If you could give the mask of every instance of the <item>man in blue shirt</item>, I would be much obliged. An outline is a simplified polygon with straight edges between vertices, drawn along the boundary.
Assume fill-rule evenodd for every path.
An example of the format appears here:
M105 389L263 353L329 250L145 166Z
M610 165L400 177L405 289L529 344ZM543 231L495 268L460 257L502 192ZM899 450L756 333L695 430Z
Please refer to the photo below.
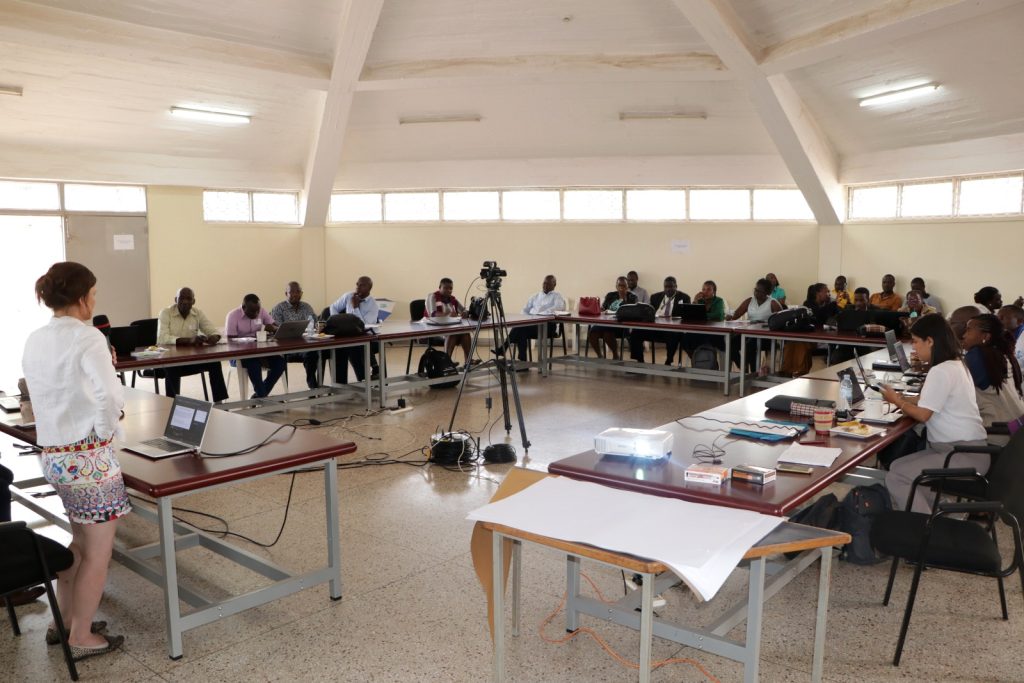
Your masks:
M373 284L372 278L362 275L357 281L354 291L344 293L329 308L330 315L345 313L354 315L362 319L365 325L377 325L379 315L379 306L370 294ZM347 385L348 372L347 365L351 364L358 381L363 381L365 374L363 362L363 349L359 347L337 349L335 356L335 371L339 376L334 380ZM371 365L371 379L377 379L379 375L379 367L376 357L379 347L378 342L372 342L370 359Z

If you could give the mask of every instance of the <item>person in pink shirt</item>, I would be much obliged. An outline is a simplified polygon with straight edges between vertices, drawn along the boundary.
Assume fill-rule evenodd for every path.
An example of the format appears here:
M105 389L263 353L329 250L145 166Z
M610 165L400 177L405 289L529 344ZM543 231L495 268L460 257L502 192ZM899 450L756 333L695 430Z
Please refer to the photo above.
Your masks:
M264 330L271 334L276 331L277 327L269 313L262 308L260 300L257 295L251 293L244 296L242 305L228 313L225 322L225 334L228 339L254 337L258 331ZM252 358L240 361L242 366L247 372L254 389L253 399L267 397L286 368L283 356L271 356L261 358ZM268 365L268 373L265 380L262 376L262 365L265 360Z

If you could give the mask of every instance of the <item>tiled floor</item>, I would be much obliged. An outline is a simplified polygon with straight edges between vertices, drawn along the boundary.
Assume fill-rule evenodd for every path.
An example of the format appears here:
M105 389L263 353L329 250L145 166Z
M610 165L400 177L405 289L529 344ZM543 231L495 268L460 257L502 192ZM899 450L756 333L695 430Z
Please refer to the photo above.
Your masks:
M184 658L174 663L166 657L160 591L115 562L100 615L127 638L123 652L80 663L81 680L106 681L484 681L490 678L491 646L486 632L485 599L470 563L468 511L488 501L510 466L489 466L465 473L393 464L340 471L344 599L333 604L324 585L187 633ZM935 571L925 574L901 667L890 664L911 570L900 568L893 605L880 605L888 563L867 568L835 562L824 673L827 681L1024 681L1024 608L1018 576L1007 581L1010 622L1000 621L995 581ZM588 448L594 434L610 426L650 427L725 402L717 386L659 378L563 369L546 379L534 372L518 375L531 448L521 459L534 467ZM559 605L564 581L562 557L531 546L524 550L523 630L519 638L508 638L508 681L627 681L636 677L586 635L560 646L542 641L538 625ZM761 669L763 681L808 681L817 574L811 570L789 585L766 607ZM322 430L338 439L355 441L360 449L345 461L354 463L373 453L404 454L422 445L451 415L454 389L408 393L414 411L396 416L357 417ZM268 542L281 525L290 476L277 476L183 499L179 505L224 517L234 531ZM324 559L322 474L298 474L288 520L279 544L268 549L245 546L290 568L310 567ZM0 669L10 681L66 680L60 652L42 643L49 611L39 603L18 609L24 633L19 639L0 626ZM200 549L180 554L180 568L194 586L214 596L258 586L260 579ZM464 395L454 426L481 434L484 444L504 438L497 412L485 410L485 396L499 397L481 372ZM746 589L746 572L737 570L714 601L702 605L681 588L669 591L664 616L708 622ZM655 658L692 657L721 681L742 680L738 664L655 639ZM613 650L632 660L639 640L634 632L586 618ZM320 418L359 414L363 406L354 399L327 406L270 416L279 422L310 415ZM656 670L656 681L707 681L694 666L679 662ZM587 564L585 570L606 597L623 590L619 574ZM131 516L118 534L136 543L155 539L153 528ZM566 635L559 615L543 631L551 639ZM392 363L404 362L405 349L394 349ZM511 443L521 452L515 427ZM731 635L742 639L742 625Z

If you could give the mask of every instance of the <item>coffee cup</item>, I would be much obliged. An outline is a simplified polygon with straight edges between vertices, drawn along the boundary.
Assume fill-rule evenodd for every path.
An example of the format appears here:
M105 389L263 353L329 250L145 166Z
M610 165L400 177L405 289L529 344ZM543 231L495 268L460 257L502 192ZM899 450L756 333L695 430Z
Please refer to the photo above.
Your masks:
M815 408L813 418L816 433L827 433L832 428L835 412L834 408L821 407Z
M255 335L257 342L266 342L268 338L267 330L260 330L256 331Z

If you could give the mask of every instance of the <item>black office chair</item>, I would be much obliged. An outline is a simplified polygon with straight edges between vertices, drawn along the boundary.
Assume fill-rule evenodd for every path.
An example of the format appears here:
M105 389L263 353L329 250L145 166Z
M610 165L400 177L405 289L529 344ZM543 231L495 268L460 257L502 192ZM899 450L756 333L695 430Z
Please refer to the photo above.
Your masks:
M158 332L158 318L149 318L133 321L130 325L138 330L137 346L145 347L156 345ZM144 378L152 378L154 382L154 393L160 394L159 380L166 378L162 369L143 369L132 373L131 387L135 388L135 380L137 375ZM206 372L201 372L200 376L205 401L210 399L206 380Z
M444 346L444 338L439 336L434 337L420 338L410 340L407 362L406 374L410 373L412 355L415 344L425 344L428 346ZM417 299L410 302L410 318L411 322L417 322L423 319L426 312L425 299Z
M558 322L554 323L548 323L549 358L553 356L554 341L561 338L563 350L563 356L568 355L567 350L567 341L565 336L563 323ZM532 352L533 345L528 343L527 350L528 358L531 363L533 359Z
M906 510L886 512L877 518L872 526L871 541L876 550L894 557L882 604L888 604L900 558L916 564L893 662L894 666L899 664L922 571L926 567L997 578L1003 620L1008 619L1003 579L1020 570L1023 564L1020 519L1024 519L1024 430L1017 432L1002 450L987 478L979 476L973 468L953 468L927 469L914 480ZM931 515L909 511L918 486L929 486L935 482L974 481L983 483L987 490L986 501L943 503L938 495ZM1010 527L1014 542L1013 560L1003 569L995 528L997 518ZM972 513L987 516L988 525L949 517L955 513ZM954 452L988 452L987 447L960 446ZM1024 588L1024 571L1020 580Z
M11 626L15 636L21 635L16 613L7 595L42 584L45 588L49 604L60 639L65 660L71 679L77 682L78 674L68 641L68 636L51 583L57 573L71 567L75 558L70 550L50 539L40 536L28 528L24 521L0 523L0 546L5 550L0 556L0 593L4 598Z

